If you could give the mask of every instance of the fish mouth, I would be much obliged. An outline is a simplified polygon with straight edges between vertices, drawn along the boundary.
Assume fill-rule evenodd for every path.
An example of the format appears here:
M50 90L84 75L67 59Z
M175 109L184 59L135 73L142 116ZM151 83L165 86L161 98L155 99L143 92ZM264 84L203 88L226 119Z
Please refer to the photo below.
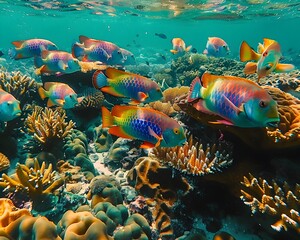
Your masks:
M267 123L267 127L271 127L274 128L278 127L279 123L279 121L272 121Z

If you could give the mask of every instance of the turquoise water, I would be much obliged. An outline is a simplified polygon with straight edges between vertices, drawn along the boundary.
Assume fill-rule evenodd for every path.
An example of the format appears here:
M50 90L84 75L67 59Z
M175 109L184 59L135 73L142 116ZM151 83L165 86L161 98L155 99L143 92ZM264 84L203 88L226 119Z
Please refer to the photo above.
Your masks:
M80 239L154 239L259 240L272 240L299 239L300 219L298 215L286 230L277 231L271 225L280 220L281 214L289 214L290 209L300 212L300 191L294 185L300 182L299 169L299 129L300 103L299 96L300 76L299 72L300 64L300 3L296 0L283 1L259 0L217 0L199 1L195 0L151 1L144 0L108 1L64 1L28 0L8 1L0 0L0 49L4 54L0 59L0 84L10 79L4 75L18 70L31 77L36 85L22 96L17 95L19 89L10 91L21 103L22 115L14 120L0 123L0 154L4 153L11 161L11 166L0 174L12 175L18 167L17 163L24 164L38 172L33 159L53 164L55 171L60 172L58 161L63 160L69 163L72 169L66 169L67 173L53 173L57 179L63 176L66 185L60 185L52 192L36 198L14 188L5 184L4 178L0 180L0 198L10 198L16 207L29 209L33 216L45 216L50 220L49 231L54 237L43 238L44 230L34 229L40 236L25 239L70 239L61 225L64 213L68 210L76 211L77 207L85 204L94 207L91 189L101 195L106 190L109 194L113 205L121 204L131 216L135 210L145 217L144 229L137 227L137 233L146 232L138 237L119 238L125 226L125 219L117 223L118 227L103 233L98 227L95 235L90 233ZM245 41L256 50L257 44L265 38L274 39L280 44L282 56L280 62L294 64L296 69L288 73L271 73L261 84L280 106L280 130L267 136L265 132L274 130L258 124L259 128L242 128L220 124L212 125L216 120L209 114L201 114L185 102L180 108L169 114L172 121L178 121L182 129L194 134L195 140L205 144L217 144L223 152L226 168L206 175L189 174L189 170L180 171L177 166L165 164L145 177L145 181L154 182L154 190L149 191L148 187L140 189L133 184L141 179L134 179L129 185L127 177L120 176L123 172L136 171L136 161L139 157L150 156L147 150L140 149L140 141L130 141L118 138L116 134L110 134L100 126L103 122L100 108L104 106L110 110L115 105L128 105L129 100L119 99L102 90L93 88L92 77L95 71L38 75L32 58L16 60L10 58L8 53L13 41L41 38L53 41L61 51L71 52L72 46L81 35L95 39L109 41L132 52L136 59L136 65L128 66L113 65L112 67L149 77L158 83L162 90L176 87L190 86L193 79L207 70L216 75L235 75L257 81L257 74L247 75L243 73L244 63L240 63L240 44ZM38 105L46 111L51 108L40 98L37 88L50 81L68 83L80 97L91 98L92 106L64 110L66 121L75 121L74 132L66 138L60 138L44 143L39 142L32 133L41 134L37 124L30 133L26 120ZM294 203L278 193L288 205L287 210L283 207L274 216L251 212L250 207L241 200L241 181L250 171L257 178L265 179L271 184L273 180L283 187L285 180L291 186L282 188L285 194L290 188L298 202ZM231 53L223 58L207 58L188 52L184 54L173 55L170 51L173 47L171 40L178 37L183 39L187 46L192 45L194 52L202 53L209 37L219 37L225 40ZM125 185L120 186L110 179L101 179L98 186L91 184L91 179L99 175L118 175L116 179ZM0 237L5 231L9 239L21 239L23 229L12 233L0 223ZM137 204L138 196L148 198L156 204L143 208L141 203ZM163 223L169 224L164 230L155 215L154 205L159 207ZM273 86L291 101L284 102L268 85ZM186 95L173 95L172 104L183 96L186 101ZM194 55L199 57L199 66L191 60ZM156 141L160 134L155 132L149 138ZM245 108L243 103L235 109L239 113ZM190 183L191 189L185 193L185 183ZM255 90L251 88L240 94L244 95ZM100 104L94 96L101 93ZM226 232L233 236L221 235L220 231ZM259 198L259 190L252 195ZM291 100L285 93L292 93ZM41 110L37 110L37 115L42 116ZM34 180L35 188L40 183ZM50 186L47 181L42 187ZM90 209L87 214L95 215ZM156 190L159 194L150 196ZM286 134L281 139L279 133ZM112 193L105 188L113 188ZM86 220L81 216L80 223ZM293 124L293 131L288 131ZM75 166L82 169L76 171Z

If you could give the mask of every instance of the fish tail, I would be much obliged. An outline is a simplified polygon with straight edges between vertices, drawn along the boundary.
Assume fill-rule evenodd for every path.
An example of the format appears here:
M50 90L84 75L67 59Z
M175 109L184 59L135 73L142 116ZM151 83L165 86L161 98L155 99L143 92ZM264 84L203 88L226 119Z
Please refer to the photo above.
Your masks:
M48 94L47 91L45 91L41 86L38 90L38 92L42 100L44 100L47 96L48 98Z
M106 107L102 107L102 127L104 128L108 128L113 126L114 124L114 118L107 108Z
M76 58L81 57L85 55L84 47L83 47L79 44L78 43L74 43L72 47L72 56Z
M14 59L16 57L17 53L16 49L14 48L9 48L8 50L8 54L10 58Z
M201 81L199 77L197 77L192 81L188 95L188 99L187 97L188 102L193 102L193 101L198 99L201 98L201 91L200 93L202 86Z
M107 78L101 70L98 70L94 72L92 79L92 83L94 87L94 88L99 89L103 88L103 87L108 85L108 81Z
M189 52L192 47L192 45L191 45L187 47L186 47L185 51L188 52Z
M248 44L247 42L243 41L240 47L240 60L243 62L253 60L258 61L260 58L260 54L256 53Z
M44 64L44 63L41 57L37 56L35 56L34 61L34 63L35 67L39 68L43 66Z

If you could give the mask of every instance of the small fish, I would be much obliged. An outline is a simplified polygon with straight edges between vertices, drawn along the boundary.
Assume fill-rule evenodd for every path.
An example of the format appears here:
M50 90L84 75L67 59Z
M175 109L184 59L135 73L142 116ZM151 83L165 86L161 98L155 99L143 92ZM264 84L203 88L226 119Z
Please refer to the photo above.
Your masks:
M101 70L96 71L93 75L93 86L97 89L101 89L101 91L112 95L118 97L126 97L132 99L131 104L138 104L142 102L150 102L159 100L163 97L162 92L158 84L150 79L139 75L127 72L121 71L117 69L111 68L107 68L104 74Z
M174 54L175 54L183 52L187 52L193 47L191 46L186 47L186 45L184 41L180 38L174 38L172 39L173 49L169 51Z
M257 73L258 77L258 82L262 78L268 75L273 71L278 73L285 72L289 72L295 69L295 66L291 64L282 64L278 62L282 59L282 55L279 43L277 41L265 38L263 44L259 43L257 48L257 52L250 47L247 42L243 41L240 47L240 60L244 62L246 61L250 61L254 60L256 62L248 62L245 66L244 70L245 74L252 74Z
M1 89L0 90L0 120L1 122L5 122L10 121L21 115L20 103L14 96L7 92Z
M133 53L125 49L121 48L120 49L120 50L123 56L123 64L121 65L136 65L136 61Z
M155 36L157 36L163 39L167 39L167 36L165 34L161 33L155 33Z
M45 83L44 84L44 88L42 87L39 88L38 91L39 94L42 99L48 98L47 105L47 107L58 106L63 107L61 108L67 109L74 108L76 104L82 100L84 98L77 98L77 95L72 88L67 85L67 84L55 82L47 82Z
M70 53L62 51L51 51L43 50L41 54L41 57L35 57L35 62L34 62L36 67L39 68L37 72L43 74L70 73L71 73L82 70L79 64L79 60L73 57Z
M160 55L162 59L166 61L166 56L165 56L161 54L162 55Z
M149 61L145 61L146 65L150 66L150 65Z
M232 235L226 232L222 231L217 233L216 233L213 238L213 240L236 240Z
M242 78L230 76L216 76L208 73L204 73L201 78L197 77L193 80L188 96L188 102L198 101L192 104L197 110L209 114L217 115L225 119L212 123L230 125L247 128L256 127L276 127L280 121L276 101L272 99L268 92L252 81Z
M4 54L0 49L0 57L4 55Z
M116 65L122 63L123 59L123 57L122 53L120 49L116 44L106 41L105 41L94 39L89 38L85 36L81 35L80 37L79 35L79 42L83 44L85 49L94 48L100 49L101 48L108 54L109 58L105 63L107 64ZM82 51L77 52L72 50L73 54L73 56L77 58L82 56Z
M109 128L109 133L116 136L128 139L135 139L143 141L141 148L151 148L159 146L164 147L182 146L186 142L186 138L183 127L173 119L166 115L158 111L152 109L133 106L114 106L111 112L106 108L102 106L102 128Z
M28 39L30 40L16 41L12 42L12 43L15 47L16 48L11 48L8 53L10 57L16 60L21 59L29 58L31 57L40 56L42 51L45 50L56 50L58 49L56 45L50 41L49 40L41 39Z
M207 42L205 50L204 49L203 54L206 54L207 56L222 57L223 57L229 54L230 52L230 50L227 43L222 39L217 37L209 37Z
M197 49L196 48L192 48L191 51L191 53L197 53Z

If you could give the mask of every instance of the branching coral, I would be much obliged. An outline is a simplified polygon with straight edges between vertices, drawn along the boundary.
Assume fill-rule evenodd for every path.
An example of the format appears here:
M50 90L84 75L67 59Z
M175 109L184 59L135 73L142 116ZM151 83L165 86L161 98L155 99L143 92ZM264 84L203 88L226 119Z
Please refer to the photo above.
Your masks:
M5 187L4 191L11 192L21 192L26 193L33 202L33 208L46 207L44 208L51 207L51 201L53 200L51 197L55 190L59 188L64 184L64 180L61 178L56 179L56 172L52 170L52 164L49 165L47 169L44 161L41 166L40 166L37 160L35 160L34 167L29 169L26 165L18 164L16 170L16 175L11 177L5 174L2 175L2 180L0 183L0 187Z
M241 190L242 195L241 198L245 204L251 207L252 214L258 211L266 213L274 217L274 219L281 218L271 225L273 229L279 231L283 229L286 231L290 228L294 229L298 233L300 233L300 186L298 183L293 191L289 185L285 182L282 188L274 181L271 185L264 179L260 178L258 179L253 176L249 173L249 177L245 177L242 183L246 190Z
M25 75L22 75L19 71L15 72L11 72L11 73L0 71L0 88L10 93L20 101L22 105L28 101L30 99L32 99L33 94L37 94L37 89L39 85L35 80Z
M223 168L229 166L233 160L231 156L233 154L226 144L227 149L223 148L221 144L214 144L211 146L208 144L206 148L199 142L194 140L191 135L188 140L184 146L180 146L169 148L160 148L160 147L152 149L152 154L164 162L166 162L177 169L185 173L196 175L203 175L219 171Z
M74 109L75 110L84 109L88 109L93 110L91 109L97 110L101 109L102 106L104 101L104 96L102 92L98 90L91 94L89 94L85 97L83 99Z
M0 153L0 173L6 170L10 167L10 162L9 160L4 154Z
M71 121L67 122L65 121L66 117L66 113L62 110L46 108L43 110L36 106L32 113L27 118L25 123L29 132L33 134L34 138L39 142L43 144L49 143L49 141L53 142L53 140L62 139L66 137L74 127L74 123Z

